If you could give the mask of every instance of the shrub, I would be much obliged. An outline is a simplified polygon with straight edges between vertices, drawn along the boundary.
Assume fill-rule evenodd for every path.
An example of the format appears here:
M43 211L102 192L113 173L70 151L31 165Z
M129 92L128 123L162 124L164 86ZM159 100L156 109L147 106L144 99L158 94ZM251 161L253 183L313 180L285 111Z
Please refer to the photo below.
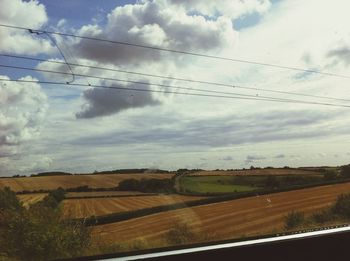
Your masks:
M166 238L167 243L171 245L180 245L193 242L194 240L194 234L191 230L189 226L184 223L178 222L174 224L173 228L169 230L165 236Z
M2 217L0 225L0 257L18 260L44 260L71 257L81 254L88 247L90 239L89 231L82 223L74 222L69 222L62 219L61 210L57 207L62 198L62 190L60 189L52 192L41 202L34 204L28 209L24 208L15 197L14 192L7 188L0 191L0 203L1 213L0 218ZM9 200L4 204L4 198Z
M336 202L332 208L332 212L337 215L344 218L350 218L350 194L342 194L340 195L339 195Z
M350 164L348 165L341 166L340 175L346 178L350 177Z
M288 213L285 218L285 226L284 226L286 230L294 229L295 228L301 226L304 222L305 221L304 214L300 212L295 211L291 211L293 212Z
M325 170L324 179L327 180L335 180L337 177L337 172L333 170Z

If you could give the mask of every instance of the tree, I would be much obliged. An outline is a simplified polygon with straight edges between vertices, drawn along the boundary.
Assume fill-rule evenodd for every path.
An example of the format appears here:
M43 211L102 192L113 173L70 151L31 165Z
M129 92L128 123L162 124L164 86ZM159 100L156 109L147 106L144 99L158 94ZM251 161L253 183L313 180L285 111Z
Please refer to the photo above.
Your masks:
M327 180L335 180L337 177L337 172L334 170L326 170L324 175L324 179Z
M349 165L345 165L341 167L340 175L346 178L349 178L350 176L350 163Z
M22 206L16 197L15 193L6 187L5 189L0 190L0 206L1 210L0 237L0 257L4 257L21 260L43 260L72 257L79 255L89 246L90 236L88 228L81 223L77 222L70 222L62 218L61 210L58 206L62 199L62 190L57 190L52 192L41 202L36 203L27 209ZM9 199L5 205L3 199Z

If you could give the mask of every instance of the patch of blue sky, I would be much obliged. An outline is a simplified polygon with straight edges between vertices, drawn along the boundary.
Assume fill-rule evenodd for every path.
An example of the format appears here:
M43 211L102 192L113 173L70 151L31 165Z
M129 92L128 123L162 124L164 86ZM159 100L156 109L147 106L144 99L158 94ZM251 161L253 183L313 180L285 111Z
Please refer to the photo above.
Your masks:
M128 4L133 4L137 1L123 0L105 0L101 1L91 0L62 0L58 1L46 0L39 1L44 4L46 8L47 13L50 18L49 25L53 26L57 24L61 19L65 19L68 23L69 27L78 28L84 25L92 23L96 21L103 23L105 22L106 16L109 12L118 6L122 6Z
M264 14L255 13L251 13L238 18L234 20L234 28L239 31L247 28L252 27L256 25L260 22L264 15ZM273 11L273 9L277 8L279 3L285 0L270 0L271 4L271 8L269 11L269 12Z

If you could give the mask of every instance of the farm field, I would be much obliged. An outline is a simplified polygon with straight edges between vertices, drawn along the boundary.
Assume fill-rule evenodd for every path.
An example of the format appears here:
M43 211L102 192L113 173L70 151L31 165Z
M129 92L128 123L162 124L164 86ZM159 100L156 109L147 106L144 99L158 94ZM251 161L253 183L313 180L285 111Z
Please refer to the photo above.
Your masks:
M140 192L136 191L94 191L90 192L70 192L66 193L65 197L68 198L77 198L77 197L81 198L88 197L117 197L136 196L141 196L149 194L147 193Z
M53 190L59 187L66 188L72 188L86 185L92 188L111 188L115 187L123 180L132 178L136 179L140 179L145 178L149 179L153 178L158 179L166 179L171 178L174 174L159 174L145 173L141 174L137 173L138 174L111 174L89 175L80 175L58 176L31 177L17 178L0 178L0 189L7 186L16 192L26 190L30 191L39 190Z
M178 222L182 222L188 224L193 231L207 236L208 240L215 240L239 238L250 236L262 235L268 233L277 233L283 231L284 218L286 214L294 210L301 211L307 215L330 206L336 199L339 194L350 192L350 183L333 185L304 189L300 190L253 197L199 206L186 209L182 209L159 213L116 223L107 224L93 227L93 238L111 243L117 243L130 242L136 239L140 239L150 243L164 242L164 234Z
M289 168L274 168L270 169L266 168L267 169L254 169L238 170L226 171L222 170L216 171L200 171L189 174L189 176L200 176L202 175L207 176L211 175L212 176L224 176L229 175L227 176L236 175L289 175L320 175L321 173L317 171L310 170L306 170Z
M301 185L305 185L320 182L324 180L323 175L301 175L285 175L281 176L273 175L268 176L262 175L225 175L221 176L217 175L216 176L208 175L186 176L182 176L179 180L180 187L182 191L193 194L218 193L218 194L223 193L247 192L262 189L268 189L272 187L286 188L292 186Z
M42 200L47 194L48 193L32 193L34 194L29 194L17 195L17 196L21 202L22 202L25 207L27 207L32 204L36 203Z
M180 185L183 191L193 193L227 193L242 192L253 191L259 188L254 186L248 185L234 184L234 177L230 176L220 176L222 177L214 176L193 176L185 177L187 176L180 178Z
M80 199L69 199L63 201L63 209L65 217L74 218L81 218L93 216L107 215L107 214L123 212L152 207L196 200L203 198L203 197L190 196L172 195L157 195L155 196L135 196L115 198L100 198L92 199L94 198Z

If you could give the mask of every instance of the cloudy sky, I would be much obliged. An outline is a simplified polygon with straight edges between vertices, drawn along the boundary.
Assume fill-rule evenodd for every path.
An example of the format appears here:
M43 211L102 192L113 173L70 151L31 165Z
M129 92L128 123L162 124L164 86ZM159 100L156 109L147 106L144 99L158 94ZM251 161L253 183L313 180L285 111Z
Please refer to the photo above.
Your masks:
M61 36L0 27L0 65L27 67L39 70L59 71L66 74L60 74L0 67L0 176L57 170L79 173L120 168L160 168L164 169L195 168L213 169L220 168L240 168L254 166L286 166L337 165L350 163L350 108L345 107L283 102L261 101L265 97L350 106L349 78L350 53L349 0L220 0L216 1L182 0L97 1L87 0L35 1L13 0L0 0L0 24L51 31L109 40L275 65L321 71L349 77L337 77L267 66L194 56L72 37ZM190 94L213 94L213 92L228 92L236 94L219 94L230 98L199 96ZM175 78L222 83L222 86L184 81ZM3 56L5 54L43 59L35 61ZM114 71L119 70L164 76L168 78L118 72ZM256 100L236 99L238 95L248 95ZM325 97L326 98L277 93L284 92ZM91 67L68 66L65 62L86 65ZM47 85L41 81L53 81L63 84ZM16 82L8 80L24 80L30 82ZM114 70L103 70L95 67L109 68ZM184 93L179 95L170 92Z

